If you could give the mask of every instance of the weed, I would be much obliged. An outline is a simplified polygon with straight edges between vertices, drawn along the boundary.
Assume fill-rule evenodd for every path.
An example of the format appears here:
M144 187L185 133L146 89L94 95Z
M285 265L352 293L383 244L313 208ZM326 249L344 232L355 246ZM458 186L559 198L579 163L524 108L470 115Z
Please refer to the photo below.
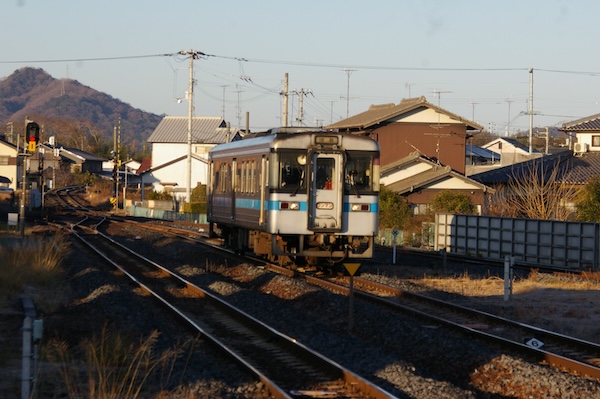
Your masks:
M60 266L62 261L69 251L69 242L63 235L59 234L51 237L27 237L23 239L13 238L3 238L0 242L0 280L0 303L10 296L23 290L26 285L43 286L49 286L55 284L62 275L63 271Z
M84 397L92 399L119 398L125 398L134 399L140 397L146 389L164 392L165 388L171 381L176 361L185 353L192 353L191 342L181 345L174 349L168 349L161 352L156 350L159 335L158 331L153 331L149 336L138 343L132 343L122 335L110 333L105 326L100 336L84 341L79 349L69 350L68 345L61 341L53 341L48 344L44 351L48 361L59 365L60 373L69 397L75 398Z

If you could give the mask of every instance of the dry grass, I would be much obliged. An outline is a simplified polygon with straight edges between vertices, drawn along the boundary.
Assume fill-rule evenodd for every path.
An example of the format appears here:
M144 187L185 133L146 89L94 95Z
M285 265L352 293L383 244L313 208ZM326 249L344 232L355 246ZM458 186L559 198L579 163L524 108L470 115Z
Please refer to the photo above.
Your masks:
M28 286L45 287L55 285L63 274L63 270L60 266L63 259L69 252L69 241L63 236L59 234L51 237L27 237L23 239L11 237L4 237L0 238L0 285L0 306L9 297L21 292Z
M438 290L455 293L465 296L478 297L503 296L504 290L504 280L496 276L492 276L485 278L473 278L467 274L456 277L431 277L426 275L423 279L413 279L414 282ZM554 289L568 291L587 291L600 290L600 280L594 280L586 278L580 278L576 276L564 276L548 274L541 274L536 270L532 270L527 278L517 279L513 280L513 295L518 295L540 290Z
M193 348L192 342L179 346L175 349L169 349L161 351L156 350L159 333L155 331L146 338L137 343L133 343L119 334L110 333L107 328L103 328L101 336L83 342L80 348L70 350L64 342L52 341L44 348L43 353L47 359L54 364L58 364L60 368L60 376L70 397L75 398L83 397L93 399L127 398L132 399L142 397L144 392L148 390L159 392L158 396L165 394L165 386L170 382L176 361L185 353L191 353ZM75 359L86 359L79 362Z
M410 279L415 283L435 290L454 293L467 297L466 301L471 305L496 314L551 330L574 336L591 341L600 343L600 281L574 276L565 276L539 273L535 269L525 278L513 280L512 294L508 301L504 301L504 280L497 277L473 278L466 274L456 277L425 277L421 279Z

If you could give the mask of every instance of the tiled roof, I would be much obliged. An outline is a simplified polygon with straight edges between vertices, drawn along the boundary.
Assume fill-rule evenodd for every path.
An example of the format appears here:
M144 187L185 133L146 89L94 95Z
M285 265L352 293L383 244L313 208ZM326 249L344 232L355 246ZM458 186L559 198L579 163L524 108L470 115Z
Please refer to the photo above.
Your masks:
M496 139L495 139L488 143L484 145L484 148L487 148L496 143L502 141L506 142L516 148L524 152L524 153L528 153L530 148L526 145L522 143L515 138L509 137L501 137ZM539 153L539 151L533 148L532 151L534 153Z
M600 131L600 114L596 114L567 123L563 124L562 128L558 129L560 131L579 132Z
M225 121L220 117L194 117L192 120L192 143L219 144L227 142L230 136L232 136L236 133L236 129L227 130ZM165 116L150 136L147 141L151 143L187 143L188 137L188 125L189 119L185 116Z
M74 156L78 158L85 161L105 161L108 159L92 154L88 153L84 151L74 148L61 147L60 155L74 160Z
M471 144L467 144L465 152L467 157L472 157L470 156L494 160L500 160L500 155L494 152L476 145Z
M571 158L569 171L564 175L563 180L568 183L579 184L584 184L593 178L596 178L600 176L600 153L596 152L588 152Z
M549 176L557 166L559 169L557 179L572 183L583 184L586 182L585 176L594 173L589 169L587 169L588 162L582 161L583 157L574 157L572 152L567 150L550 155L503 167L494 169L477 174L471 175L470 178L487 185L502 184L506 184L516 178L521 178L530 174L532 168L536 168L538 175L544 175ZM587 155L597 155L588 153Z
M401 115L423 108L431 108L456 120L465 123L468 130L482 130L483 127L471 121L465 119L427 102L426 98L424 96L417 98L403 99L400 103L396 105L392 103L379 105L371 105L367 111L353 116L330 125L325 128L330 129L366 129L385 122L391 119L396 118Z
M431 169L422 172L387 185L391 190L399 194L409 193L418 189L423 188L432 184L446 180L450 178L456 178L465 181L469 181L476 185L480 185L483 191L489 191L493 192L493 190L477 181L471 179L459 173L455 172L448 166L439 165L426 157L422 156L417 152L413 152L407 156L391 164L387 165L381 169L381 173L382 177L387 174L391 173L395 170L416 163L425 163L430 165Z
M138 174L143 172L151 168L152 159L150 158L144 158L146 159L142 160L141 164L137 171Z

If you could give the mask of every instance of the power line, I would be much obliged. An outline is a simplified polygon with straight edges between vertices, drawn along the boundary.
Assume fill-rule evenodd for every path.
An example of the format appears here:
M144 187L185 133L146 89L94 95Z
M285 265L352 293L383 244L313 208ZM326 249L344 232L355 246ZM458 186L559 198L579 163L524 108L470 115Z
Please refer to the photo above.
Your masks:
M109 57L87 58L62 59L40 60L18 60L0 61L0 64L16 64L25 63L29 64L40 63L50 63L73 62L80 62L103 61L119 60L134 59L149 58L160 57L172 57L178 54L176 53L166 53L164 54L145 55L131 56ZM203 53L200 54L204 55Z
M522 71L529 71L530 67L481 68L463 67L456 68L440 67L421 67L399 66L363 65L332 64L326 63L316 63L285 60L256 59L243 57L227 56L197 52L198 56L204 58L210 57L224 59L234 60L240 63L245 62L316 67L349 69L384 70L411 71L436 71L459 72L499 72ZM48 63L75 62L82 62L105 61L149 58L162 57L174 57L181 54L177 53L167 53L138 55L80 58L52 59L12 60L0 61L0 64L25 64ZM535 68L536 71L542 72L585 75L600 76L600 72L594 71L558 70L551 69ZM183 60L187 60L186 56Z

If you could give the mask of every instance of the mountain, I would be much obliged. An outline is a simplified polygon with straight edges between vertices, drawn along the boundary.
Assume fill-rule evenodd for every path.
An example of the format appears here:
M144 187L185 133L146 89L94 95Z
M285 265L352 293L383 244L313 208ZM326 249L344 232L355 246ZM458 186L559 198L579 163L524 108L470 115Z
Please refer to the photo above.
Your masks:
M3 127L12 122L15 132L22 132L26 116L44 126L45 136L56 135L58 142L68 145L85 147L83 138L87 139L87 148L79 148L87 151L91 148L97 152L108 148L112 150L114 126L121 120L121 145L135 152L145 148L146 140L162 119L162 116L142 111L104 93L100 92L71 79L56 79L41 69L26 67L17 70L10 76L0 80L0 123ZM69 139L72 143L68 144Z

